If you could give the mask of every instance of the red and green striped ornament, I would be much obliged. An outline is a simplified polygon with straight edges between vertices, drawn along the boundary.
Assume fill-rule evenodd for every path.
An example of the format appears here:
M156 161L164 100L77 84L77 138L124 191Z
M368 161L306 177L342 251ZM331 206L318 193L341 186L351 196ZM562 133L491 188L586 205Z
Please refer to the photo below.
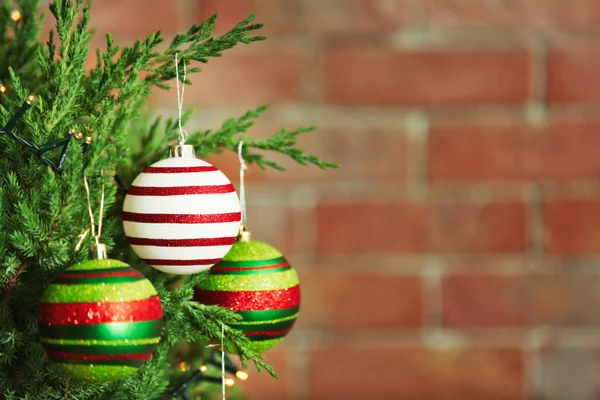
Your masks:
M253 349L260 352L270 349L282 340L292 328L298 316L300 301L300 288L297 273L280 252L271 246L262 242L249 240L245 241L238 239L229 252L221 261L210 269L207 276L196 289L195 300L208 305L218 305L229 308L243 317L242 321L230 327L242 330L251 341Z
M82 262L68 268L50 285L43 296L39 310L39 329L40 339L48 357L74 378L97 382L105 382L121 379L133 373L150 358L160 339L163 323L163 314L160 300L154 287L140 272L120 261L109 259L96 259Z

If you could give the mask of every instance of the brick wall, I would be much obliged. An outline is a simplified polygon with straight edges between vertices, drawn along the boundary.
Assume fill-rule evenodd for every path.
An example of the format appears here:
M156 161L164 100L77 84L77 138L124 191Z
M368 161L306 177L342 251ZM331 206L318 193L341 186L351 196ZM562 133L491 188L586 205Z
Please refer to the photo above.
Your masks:
M215 126L225 118L269 102L273 107L251 134L264 136L283 126L318 125L319 131L300 140L302 147L326 159L339 161L345 168L327 173L289 164L288 174L251 170L248 183L249 219L255 237L282 248L301 274L304 306L297 328L281 346L266 355L282 376L279 382L252 372L245 388L252 399L311 400L393 399L406 400L586 400L600 397L600 156L600 59L600 3L596 0L149 0L96 0L93 20L100 32L112 31L122 43L158 28L171 35L219 10L221 32L252 12L266 25L267 42L242 47L209 64L186 92L186 106L199 110L188 130ZM152 100L160 112L174 114L175 92L158 92ZM234 154L215 160L234 180L238 171Z

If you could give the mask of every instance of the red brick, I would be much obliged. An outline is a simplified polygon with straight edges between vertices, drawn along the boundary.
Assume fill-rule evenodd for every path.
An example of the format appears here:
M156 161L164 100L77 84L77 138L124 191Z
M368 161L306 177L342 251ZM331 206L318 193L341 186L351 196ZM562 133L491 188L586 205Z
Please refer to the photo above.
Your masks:
M429 166L431 179L470 180L525 180L548 179L564 180L576 178L600 178L600 160L594 150L600 146L599 123L595 122L555 122L544 128L534 128L523 123L500 125L469 125L435 126L431 129Z
M190 77L193 84L185 89L185 104L191 107L195 104L218 106L242 105L248 107L255 107L268 103L285 103L296 99L299 91L299 55L289 50L246 52L236 50L223 53L223 57L209 60L208 64L203 66L203 71ZM154 101L163 106L176 107L176 98L172 88L171 92L158 91L154 95Z
M446 276L443 285L443 304L445 325L452 328L531 327L539 325L596 326L600 324L600 316L597 311L600 304L600 276L568 273L561 274L550 274L499 275L479 274L459 274Z
M286 400L292 398L289 392L290 380L294 377L288 367L290 355L285 347L278 347L264 353L266 362L273 367L279 376L279 379L274 379L265 371L258 373L253 366L248 369L249 379L243 382L238 381L245 398L249 400Z
M569 47L555 48L551 49L548 56L548 82L547 95L550 102L562 103L567 102L596 102L600 101L600 83L597 78L597 72L600 68L600 52L597 44L588 46L574 45Z
M430 50L401 52L388 49L344 48L323 48L321 52L320 69L323 101L333 103L348 105L428 105L494 103L517 103L526 101L530 96L529 82L531 73L528 52L522 49L506 50Z
M216 33L221 33L225 32L252 14L257 15L253 23L262 23L266 26L260 31L261 34L278 33L284 33L304 31L304 21L306 21L303 12L303 0L229 0L225 1L221 0L202 0L199 4L199 23L209 17L217 13L219 14Z
M303 166L285 156L269 155L287 168L285 173L270 170L267 175L272 179L288 181L292 180L312 182L316 181L365 180L383 180L406 181L408 173L408 146L406 133L392 129L368 129L364 130L352 129L330 129L324 128L304 135L298 138L298 146L302 148L309 154L313 154L326 161L336 162L342 166L338 169L325 171L313 166Z
M409 0L330 0L318 2L313 2L310 11L307 23L308 32L324 33L378 33L395 31L406 26L414 21L414 3Z
M445 349L382 347L373 345L363 348L336 346L318 348L312 352L310 399L316 400L379 399L434 400L478 399L495 400L517 400L526 399L524 354L518 348L461 348Z
M314 274L304 274L300 276L303 300L302 309L298 327L347 330L362 329L417 328L422 325L423 315L423 290L421 278L416 276L377 275L361 273L320 273Z
M323 204L318 207L318 251L322 253L401 252L523 252L527 246L526 209L523 203L511 202L479 205L464 203L442 202L380 203L367 202L358 204Z
M128 34L132 37L141 39L140 35L145 35L160 30L166 33L176 33L179 29L179 21L180 5L179 0L166 2L161 0L129 0L125 1L117 0L104 0L93 3L92 12L91 25L96 28L99 34L107 32L121 34Z
M549 252L558 253L578 254L583 253L595 253L600 252L600 200L548 200L544 206L543 213L546 230L546 248Z
M600 3L594 0L575 0L569 3L559 1L537 0L501 0L497 1L477 0L425 0L428 24L432 26L449 26L470 27L475 26L517 28L595 28L600 21Z

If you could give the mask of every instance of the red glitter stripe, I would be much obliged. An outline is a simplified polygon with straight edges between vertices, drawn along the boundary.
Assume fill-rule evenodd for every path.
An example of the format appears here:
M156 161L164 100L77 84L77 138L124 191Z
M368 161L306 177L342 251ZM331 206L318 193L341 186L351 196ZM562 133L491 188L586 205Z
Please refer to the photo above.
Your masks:
M46 350L49 356L52 356L70 359L97 360L146 360L151 358L152 353L142 354L128 354L106 355L79 354L60 352L50 350Z
M104 301L84 303L41 303L39 310L39 322L45 324L70 325L85 325L115 322L134 322L154 320L162 318L163 314L159 296L153 296L146 299L122 302L108 302Z
M213 166L206 166L184 167L150 167L152 166L146 168L143 172L146 173L185 173L206 172L217 171L217 168Z
M130 245L140 245L164 247L195 247L208 246L231 245L236 241L236 237L208 238L186 239L156 239L146 238L126 237Z
M64 273L59 276L60 278L69 279L69 278L74 279L96 278L107 277L117 277L134 276L138 276L143 275L138 271L123 271L119 272L114 272L92 273L93 272L87 273Z
M150 214L127 212L123 211L122 216L124 221L147 223L164 223L195 224L212 223L237 222L241 220L241 212L216 214Z
M211 271L218 272L227 272L240 271L259 270L279 268L291 265L287 262L283 263L274 265L267 266L245 267L220 267L214 266L216 267L211 268Z
M146 264L150 265L173 266L188 266L209 265L213 265L222 260L218 258L216 259L198 259L184 260L162 259L142 259Z
M199 302L208 305L218 305L229 308L233 311L255 311L291 308L299 305L300 301L300 288L298 284L296 286L286 289L262 291L215 291L196 289L194 299Z
M231 193L236 191L231 183L226 185L195 186L173 187L156 187L134 186L130 186L127 195L145 196L170 196L183 195L206 194L216 194Z
M282 336L288 333L292 328L292 327L283 330L271 331L265 331L249 332L245 333L245 336L249 337L256 336L266 336L271 337L278 336Z

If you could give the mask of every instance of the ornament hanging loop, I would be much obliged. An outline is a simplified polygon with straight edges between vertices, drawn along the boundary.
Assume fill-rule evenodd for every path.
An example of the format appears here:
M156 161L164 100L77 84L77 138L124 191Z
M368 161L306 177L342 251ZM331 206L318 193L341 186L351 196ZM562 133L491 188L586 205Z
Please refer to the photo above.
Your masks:
M180 85L179 69L178 62L178 53L175 53L176 86L177 95L178 115L179 139L179 146L183 147L187 138L188 134L182 127L182 115L184 95L185 85L187 74L187 69L186 65L185 60L182 61L183 65L183 78Z
M96 233L96 227L94 215L91 204L90 186L84 171L83 179L85 187L88 207L88 211L90 218L90 225L89 229L94 240L94 244L90 247L90 257L96 259L108 259L106 244L100 243L100 238L102 231L102 225L104 209L105 191L105 186L104 182L102 183L100 205L98 221L98 228ZM80 235L81 243L87 234L87 229L85 234ZM103 173L101 173L101 179L103 179ZM80 245L78 243L77 249Z

